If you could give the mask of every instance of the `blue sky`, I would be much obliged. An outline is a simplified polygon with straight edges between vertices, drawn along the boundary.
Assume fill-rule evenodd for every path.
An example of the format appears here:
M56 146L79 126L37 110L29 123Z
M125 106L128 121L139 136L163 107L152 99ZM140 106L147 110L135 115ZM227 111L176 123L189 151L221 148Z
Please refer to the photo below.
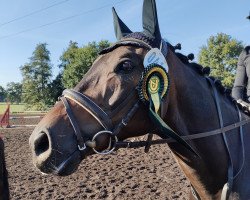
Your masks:
M107 39L112 42L116 41L113 29L113 22L111 8L114 4L118 13L125 23L134 31L141 31L142 24L141 20L143 0L93 0L89 1L85 0L21 0L0 0L0 85L5 87L7 83L12 81L17 82L21 81L20 66L28 62L37 44L46 42L51 53L51 61L53 65L53 71L54 77L58 72L59 57L67 47L70 40L75 41L80 45L86 44L91 41L98 41L102 39ZM245 18L249 15L250 7L250 0L211 0L207 1L193 0L186 1L182 0L157 0L158 15L162 36L173 44L180 42L182 45L182 52L185 54L193 52L196 58L201 46L205 44L209 36L222 32L231 35L232 37L242 41L245 45L249 44L250 30L250 21ZM33 12L50 6L59 3L59 4L36 14L2 25L5 23ZM31 29L78 14L80 15L70 19L37 29L25 32L24 30Z

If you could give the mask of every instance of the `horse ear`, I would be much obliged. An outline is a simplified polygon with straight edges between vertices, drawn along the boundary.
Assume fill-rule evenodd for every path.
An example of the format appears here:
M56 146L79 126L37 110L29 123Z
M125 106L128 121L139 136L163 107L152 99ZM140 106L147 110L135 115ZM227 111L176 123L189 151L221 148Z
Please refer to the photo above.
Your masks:
M145 35L152 38L161 39L161 36L158 21L156 4L155 0L144 0L143 7L143 31Z
M117 40L119 40L123 37L133 32L123 23L123 22L119 17L116 12L114 7L112 7L113 16L114 22L114 27Z

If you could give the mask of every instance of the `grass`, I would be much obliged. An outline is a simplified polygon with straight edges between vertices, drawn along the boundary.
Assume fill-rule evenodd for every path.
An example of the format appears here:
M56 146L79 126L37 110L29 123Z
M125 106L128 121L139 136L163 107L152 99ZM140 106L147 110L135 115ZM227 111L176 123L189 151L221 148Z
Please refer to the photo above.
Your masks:
M10 107L10 111L11 113L16 112L23 112L25 107L25 104L11 104ZM5 111L7 107L7 104L5 103L0 103L0 114L3 114Z
M22 114L24 113L28 115L41 114L43 114L47 112L48 111L44 111L28 110L30 111L25 110L25 105L24 103L16 104L14 103L10 105L10 113L15 114ZM4 102L0 102L0 115L2 115L5 111L7 108L7 104Z

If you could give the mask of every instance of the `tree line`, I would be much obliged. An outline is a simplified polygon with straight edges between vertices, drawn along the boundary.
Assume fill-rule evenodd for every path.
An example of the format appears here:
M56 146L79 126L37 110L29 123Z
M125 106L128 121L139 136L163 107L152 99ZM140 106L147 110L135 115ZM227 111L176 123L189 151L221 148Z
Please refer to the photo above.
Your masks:
M0 87L0 101L6 101L20 103L20 102L25 103L27 109L38 110L45 110L55 103L65 88L73 88L82 78L91 66L93 62L97 57L99 52L110 45L110 41L104 40L97 42L91 42L86 45L79 46L77 42L70 41L68 47L63 52L60 58L60 62L59 66L60 70L59 74L52 80L52 64L50 58L50 52L47 47L47 43L38 43L27 63L23 64L20 68L22 76L22 80L20 83L12 82L8 83L6 88ZM201 47L198 57L199 64L211 67L211 75L221 80L224 85L228 87L232 87L236 71L238 57L244 46L242 42L237 40L226 34L220 33L218 35L212 36L207 40L207 44Z
M52 80L52 64L50 58L50 52L47 47L47 43L39 43L36 47L28 61L28 62L21 66L20 69L22 76L22 81L19 83L12 82L7 84L6 90L0 85L0 102L7 101L13 103L25 103L27 110L45 110L55 103L65 88L72 88L81 80L83 76L89 69L101 50L111 45L106 39L99 42L91 42L86 45L80 46L75 42L70 41L70 42L66 50L65 49L60 57L60 62L59 66L60 70L59 74Z

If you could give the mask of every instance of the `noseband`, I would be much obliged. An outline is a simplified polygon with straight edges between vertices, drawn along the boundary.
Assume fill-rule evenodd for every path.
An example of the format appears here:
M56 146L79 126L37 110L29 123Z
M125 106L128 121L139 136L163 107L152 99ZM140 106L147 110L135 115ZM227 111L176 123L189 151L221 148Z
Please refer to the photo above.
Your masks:
M122 128L127 125L130 120L139 107L139 101L137 101L127 114L125 118L122 119L120 123L113 127L112 121L109 115L104 111L93 101L85 95L74 90L68 89L63 91L61 99L64 105L69 119L74 130L74 132L77 138L78 144L78 149L83 152L86 148L86 146L91 147L95 153L100 154L108 154L112 152L116 148L116 144L118 140L117 136ZM80 106L86 111L102 126L104 130L102 130L96 133L91 140L85 140L82 136L80 128L78 124L70 106L67 100L71 100L76 103ZM109 147L105 150L101 152L95 149L96 145L96 138L103 134L108 134L110 137Z

